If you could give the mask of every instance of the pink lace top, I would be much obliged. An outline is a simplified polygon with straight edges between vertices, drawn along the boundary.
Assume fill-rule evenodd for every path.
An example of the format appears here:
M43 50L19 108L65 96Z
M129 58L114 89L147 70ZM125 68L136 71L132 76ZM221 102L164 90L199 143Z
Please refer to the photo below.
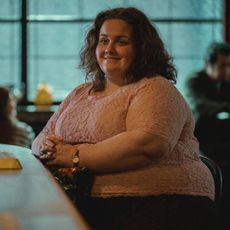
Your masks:
M101 175L97 175L92 190L92 196L104 197L123 196L144 196L166 194L181 194L207 196L214 200L214 183L211 173L198 157L199 151L198 143L196 139L193 135L194 127L194 122L192 113L181 95L171 82L162 77L156 77L152 78L145 78L137 82L121 87L111 94L107 96L88 95L92 86L91 83L84 84L78 87L70 93L60 106L58 111L53 115L42 132L61 136L68 143L76 143L80 142L97 143L127 130L137 129L163 137L170 147L170 154L154 161L151 165L139 169ZM132 103L136 103L135 110L129 109Z

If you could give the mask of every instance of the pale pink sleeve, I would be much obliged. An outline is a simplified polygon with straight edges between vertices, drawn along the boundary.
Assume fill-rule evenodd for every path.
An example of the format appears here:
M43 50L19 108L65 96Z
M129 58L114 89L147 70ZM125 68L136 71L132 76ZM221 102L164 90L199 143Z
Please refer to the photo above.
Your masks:
M149 79L136 93L131 102L130 106L128 110L126 123L127 131L138 129L145 132L163 137L170 147L170 149L174 148L181 134L184 125L186 120L186 113L184 100L172 83L165 79L161 77L157 77L156 79Z

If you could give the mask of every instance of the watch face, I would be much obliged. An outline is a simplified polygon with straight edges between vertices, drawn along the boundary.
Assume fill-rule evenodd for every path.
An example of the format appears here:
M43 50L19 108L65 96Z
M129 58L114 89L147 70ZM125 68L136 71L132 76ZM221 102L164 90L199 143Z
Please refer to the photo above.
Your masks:
M79 159L76 155L72 160L74 164L78 164L79 163Z

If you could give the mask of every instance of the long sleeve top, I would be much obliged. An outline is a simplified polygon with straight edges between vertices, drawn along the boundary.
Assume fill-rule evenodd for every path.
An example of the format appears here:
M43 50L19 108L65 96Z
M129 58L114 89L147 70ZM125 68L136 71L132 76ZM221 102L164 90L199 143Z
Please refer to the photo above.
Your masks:
M39 148L39 143L43 141L44 135L54 134L62 137L65 142L72 144L84 142L89 143L97 143L125 131L138 130L159 136L165 140L168 145L170 150L168 154L158 159L154 160L147 166L136 169L113 173L97 174L92 190L91 195L97 197L132 196L148 196L164 194L180 194L206 196L214 200L214 183L211 173L199 158L199 148L197 140L193 135L194 127L194 122L192 113L184 99L174 85L170 81L160 76L159 77L145 78L137 82L126 85L119 88L110 95L91 95L90 91L92 87L92 83L87 83L78 87L70 93L60 106L58 110L51 118L42 131L43 135L37 136L42 140L37 140L34 149Z

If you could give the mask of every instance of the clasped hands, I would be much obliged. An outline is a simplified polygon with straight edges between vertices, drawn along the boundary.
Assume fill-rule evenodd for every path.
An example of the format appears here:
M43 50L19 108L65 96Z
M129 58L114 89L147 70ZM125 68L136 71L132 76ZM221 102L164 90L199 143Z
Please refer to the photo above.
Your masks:
M65 143L61 137L54 135L47 135L45 140L44 140L40 150L40 155L37 157L46 164L49 165L56 165L64 167L73 167L72 159L73 155L76 151L73 145Z

